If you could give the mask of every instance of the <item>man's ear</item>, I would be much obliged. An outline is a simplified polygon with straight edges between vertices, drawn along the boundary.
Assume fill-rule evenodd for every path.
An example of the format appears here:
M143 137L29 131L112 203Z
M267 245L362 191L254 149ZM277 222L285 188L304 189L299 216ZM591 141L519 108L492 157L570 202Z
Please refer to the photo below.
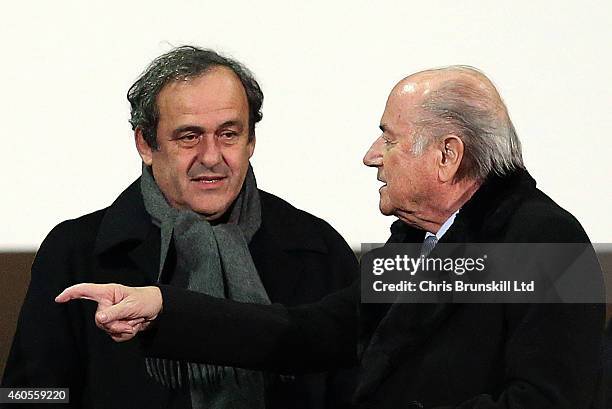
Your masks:
M256 142L256 138L254 134L253 137L248 142L247 148L248 150L248 154L249 158L251 158L254 152Z
M464 145L462 140L457 136L449 133L442 141L440 146L441 152L440 159L438 165L438 176L441 182L450 182L455 178L462 160L464 151Z
M143 161L147 166L151 166L152 162L152 149L146 141L145 141L142 129L138 126L134 132L136 147Z

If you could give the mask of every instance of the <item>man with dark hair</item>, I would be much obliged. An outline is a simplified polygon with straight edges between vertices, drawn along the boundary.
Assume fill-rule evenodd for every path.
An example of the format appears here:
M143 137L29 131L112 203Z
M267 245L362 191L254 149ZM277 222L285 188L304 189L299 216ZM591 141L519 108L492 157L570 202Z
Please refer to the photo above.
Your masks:
M143 162L142 176L126 189L110 207L57 225L43 242L33 265L31 282L21 313L2 383L4 387L69 387L71 407L122 408L321 408L335 405L338 391L331 392L335 383L340 385L346 378L323 374L304 377L282 376L228 366L204 365L185 360L146 358L130 343L118 345L101 333L90 320L96 309L91 303L63 306L53 303L54 294L71 284L84 281L101 283L116 282L134 286L166 284L217 297L260 304L279 302L290 305L312 302L353 282L358 266L350 247L329 224L258 188L249 160L255 148L255 124L261 120L262 91L251 73L239 63L213 51L184 46L157 57L128 91L136 146Z
M126 341L148 328L138 344L151 356L283 371L311 371L360 362L360 376L354 397L356 408L500 409L570 409L598 407L596 390L601 379L601 346L604 312L599 269L587 236L576 219L539 190L523 164L520 145L504 103L490 80L477 70L463 65L415 73L399 82L390 93L380 124L381 132L364 157L365 164L378 170L381 213L398 217L391 227L390 243L418 244L421 260L446 254L443 249L465 243L512 243L520 245L575 243L587 255L578 266L577 290L582 290L582 282L595 282L594 292L576 303L537 302L447 303L459 293L447 294L441 303L409 303L416 293L401 294L393 304L359 304L360 291L358 283L315 304L291 308L238 303L166 286L134 288L118 285L78 284L57 296L58 303L85 297L99 302L95 323L118 341ZM521 274L524 267L554 278L572 270L574 259L560 252L542 260L538 254L515 254L497 261L511 266L512 273ZM249 348L237 348L236 340L249 337ZM452 281L453 271L441 276Z
M211 50L201 49L190 46L182 46L155 59L129 90L127 97L131 105L131 117L130 122L134 130L140 128L147 143L152 147L157 148L157 126L159 119L159 108L157 104L157 96L168 82L190 80L203 74L214 68L220 68L224 67L234 72L244 89L248 104L248 136L251 141L255 136L255 126L262 118L261 108L263 103L263 94L257 82L248 69L236 61L222 56Z

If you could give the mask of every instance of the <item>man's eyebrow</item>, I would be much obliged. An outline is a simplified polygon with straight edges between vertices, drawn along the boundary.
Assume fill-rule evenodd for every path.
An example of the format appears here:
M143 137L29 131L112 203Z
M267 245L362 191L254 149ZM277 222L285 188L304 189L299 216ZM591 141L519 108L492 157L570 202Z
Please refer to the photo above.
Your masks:
M231 120L226 121L219 126L219 128L229 127L236 126L234 127L239 127L241 130L243 127L243 122L237 119L233 119Z
M171 134L175 137L181 134L181 133L188 132L204 133L207 131L204 127L197 125L184 125L175 129ZM241 129L243 128L242 121L236 119L232 119L222 123L219 127L220 128L233 127L237 127Z
M182 133L187 132L205 133L205 130L203 127L196 125L184 125L177 128L172 132L172 136L175 137Z

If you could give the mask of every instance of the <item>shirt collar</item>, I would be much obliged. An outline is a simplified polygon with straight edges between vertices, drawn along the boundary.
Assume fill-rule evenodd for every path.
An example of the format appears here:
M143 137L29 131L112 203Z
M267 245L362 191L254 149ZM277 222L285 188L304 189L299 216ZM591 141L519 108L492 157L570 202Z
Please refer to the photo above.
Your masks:
M459 210L457 210L443 223L438 231L435 235L434 234L430 232L426 232L425 236L425 240L426 239L431 236L433 236L437 237L436 238L438 242L444 235L452 225L454 221L456 216L459 212Z

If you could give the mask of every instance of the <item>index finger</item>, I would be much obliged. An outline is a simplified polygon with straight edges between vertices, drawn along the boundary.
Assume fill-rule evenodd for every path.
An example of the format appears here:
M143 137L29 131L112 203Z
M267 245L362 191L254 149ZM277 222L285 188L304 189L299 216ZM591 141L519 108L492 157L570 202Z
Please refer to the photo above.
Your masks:
M109 295L108 284L80 283L67 288L60 293L55 299L55 302L62 303L75 299L85 299L95 301L99 303L103 301L111 301Z

